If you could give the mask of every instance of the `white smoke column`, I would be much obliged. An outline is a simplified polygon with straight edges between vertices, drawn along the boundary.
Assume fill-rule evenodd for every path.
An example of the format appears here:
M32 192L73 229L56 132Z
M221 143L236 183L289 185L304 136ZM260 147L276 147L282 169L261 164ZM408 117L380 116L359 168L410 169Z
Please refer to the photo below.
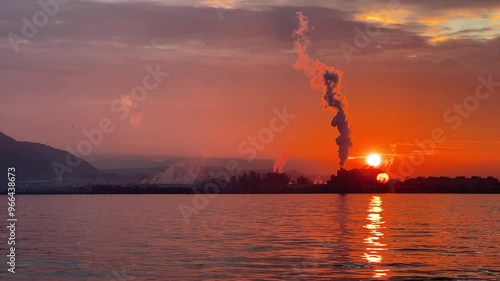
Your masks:
M302 70L310 80L310 86L314 89L320 89L324 92L323 99L325 108L334 110L336 113L332 120L331 125L337 128L340 134L335 140L339 148L338 154L340 162L340 166L343 167L344 163L348 159L349 151L352 145L350 134L350 129L346 111L347 101L341 92L342 72L317 60L311 60L308 55L307 50L310 40L306 33L314 28L309 28L309 21L301 12L297 12L297 16L299 21L299 28L293 32L294 46L298 56L296 61L293 67L298 70Z
M286 154L282 154L279 158L274 161L274 164L273 171L277 173L283 173L284 171L284 167L288 159L288 155Z
M155 184L192 184L199 178L201 174L202 166L201 162L196 160L184 160L171 165L170 165L166 170L157 174L149 181L146 183Z

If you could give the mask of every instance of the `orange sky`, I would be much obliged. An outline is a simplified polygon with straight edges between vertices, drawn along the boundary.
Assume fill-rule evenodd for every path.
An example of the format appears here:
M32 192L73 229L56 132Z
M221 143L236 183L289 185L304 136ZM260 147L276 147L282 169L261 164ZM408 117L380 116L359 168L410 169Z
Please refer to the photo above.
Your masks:
M6 37L0 41L2 100L0 115L0 130L17 139L41 142L58 148L73 147L83 138L82 131L97 128L101 118L110 118L117 127L87 158L91 160L110 155L141 155L153 158L172 156L233 157L244 158L237 149L241 143L268 126L275 108L286 110L297 116L257 154L257 158L275 158L287 152L291 158L320 159L325 163L317 173L328 173L338 168L337 146L333 143L338 133L330 124L332 112L322 110L321 92L310 89L307 77L292 68L295 58L291 33L297 26L296 11L302 10L316 29L311 35L310 55L344 72L343 91L348 100L353 145L350 156L362 156L371 152L390 153L390 144L396 144L397 159L393 169L416 148L415 140L431 138L433 130L440 127L449 139L438 147L433 155L426 155L424 163L416 167L412 175L500 175L499 82L498 66L500 3L488 0L472 6L448 0L436 4L432 1L401 1L401 6L387 18L387 1L355 1L309 7L291 0L287 5L267 1L260 4L224 0L224 6L213 1L158 1L91 1L65 7L27 44L21 44L16 55ZM157 66L170 75L122 121L111 109L112 102L142 83L146 66ZM497 84L488 98L479 101L478 108L455 129L451 126L457 122L443 119L443 114L475 93L481 76L487 79L490 74ZM0 23L3 32L21 32L21 15L32 15L38 8L35 4L17 2L4 5L0 11L5 21ZM381 31L347 60L340 47L343 42L355 46L356 27L364 31L368 22ZM359 160L348 160L346 167L356 167L362 164ZM214 7L224 12L222 21ZM84 16L93 12L93 18ZM450 113L448 119L458 115Z

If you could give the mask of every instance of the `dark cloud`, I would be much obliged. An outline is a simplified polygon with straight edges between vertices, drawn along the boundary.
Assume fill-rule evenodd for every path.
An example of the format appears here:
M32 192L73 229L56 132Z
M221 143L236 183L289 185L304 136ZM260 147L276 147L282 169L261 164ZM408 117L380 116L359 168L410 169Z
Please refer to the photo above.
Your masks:
M496 7L500 7L500 1L482 0L476 0L472 1L468 0L409 0L401 0L402 5L409 6L430 12L441 12L445 10L468 9L476 9L480 8L485 9L491 9ZM388 2L386 1L379 1L382 2Z
M336 5L351 10L359 11L386 9L391 2L400 4L400 7L411 11L415 13L420 13L424 15L433 15L442 13L447 11L461 9L482 9L489 10L500 7L500 2L492 0L477 0L473 1L467 0L369 0L371 1L363 0L342 0Z
M311 24L317 28L311 35L314 40L312 48L319 52L340 52L339 44L343 42L354 44L356 29L365 30L368 24L354 20L355 9L350 9L351 4L338 5L338 9L315 7L303 7L271 6L266 9L251 10L247 9L225 10L224 21L220 20L215 9L210 7L168 6L152 2L142 3L113 3L93 2L73 0L62 8L47 26L41 28L35 38L29 44L20 46L22 56L13 56L12 48L5 36L11 31L21 35L22 17L30 17L40 9L37 1L25 0L23 1L9 1L0 8L0 32L2 36L0 48L1 69L42 69L47 61L58 61L61 56L69 56L74 62L74 71L78 71L78 56L82 59L98 57L97 51L108 52L109 56L120 57L123 63L128 58L136 61L144 53L154 52L144 47L158 46L180 56L184 53L209 56L213 50L231 50L237 55L239 51L251 55L262 53L281 53L291 48L291 33L296 27L295 13L300 10L310 18ZM417 52L433 52L438 56L441 51L449 56L467 57L471 52L477 56L473 60L491 61L491 57L498 49L498 40L476 41L469 39L453 40L434 46L428 43L428 38L418 35L427 27L414 22L388 26L379 26L380 32L367 47L363 47L360 57L372 58L377 55L387 59L395 52L406 52L410 54ZM421 1L402 1L402 6L407 5L414 6L421 10L433 8L439 10L470 7L470 1ZM493 1L480 1L474 1L475 7L494 6ZM67 70L68 66L57 68L55 62L50 71L56 74ZM388 1L364 2L367 5L387 5ZM479 30L463 30L462 34Z

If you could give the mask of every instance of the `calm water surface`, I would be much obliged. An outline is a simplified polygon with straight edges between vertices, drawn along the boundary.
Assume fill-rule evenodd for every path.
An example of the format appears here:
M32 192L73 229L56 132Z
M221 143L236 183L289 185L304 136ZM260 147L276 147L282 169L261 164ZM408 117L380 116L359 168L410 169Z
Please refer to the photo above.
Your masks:
M413 195L408 194L356 195L332 195L220 195L208 199L208 205L185 220L178 207L193 207L193 195L30 196L18 196L17 263L17 275L5 275L6 264L0 276L1 280L113 280L117 281L134 280L370 280L434 280L500 280L500 195ZM6 252L6 243L1 243L2 252Z

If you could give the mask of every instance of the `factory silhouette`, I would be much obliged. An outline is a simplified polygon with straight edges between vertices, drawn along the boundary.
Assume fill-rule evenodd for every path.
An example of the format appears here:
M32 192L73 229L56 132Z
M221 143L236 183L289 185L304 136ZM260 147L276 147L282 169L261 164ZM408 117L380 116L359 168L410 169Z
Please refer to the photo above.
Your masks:
M335 175L331 175L329 180L324 183L304 176L297 177L295 181L291 181L289 173L283 172L269 172L261 174L254 171L246 172L239 175L234 175L228 180L220 178L207 178L191 184L119 184L113 183L65 185L41 184L37 182L25 183L20 183L18 189L19 194L197 194L201 193L240 194L272 194L305 193L331 193L336 194L359 193L500 193L500 183L498 179L493 177L484 178L480 177L424 177L410 178L403 181L395 179L384 181L380 181L380 174L385 174L381 168L365 167L348 170L340 168Z

